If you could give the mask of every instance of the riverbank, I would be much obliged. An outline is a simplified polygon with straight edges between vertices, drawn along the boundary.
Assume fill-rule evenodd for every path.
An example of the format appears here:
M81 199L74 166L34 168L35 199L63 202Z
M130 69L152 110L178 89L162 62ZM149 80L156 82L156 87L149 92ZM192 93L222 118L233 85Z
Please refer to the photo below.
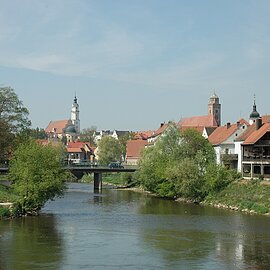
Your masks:
M229 184L226 188L219 192L214 194L209 195L201 202L195 202L189 199L184 198L180 198L174 199L179 202L198 203L204 205L209 205L218 208L222 208L230 210L239 211L248 213L270 215L270 202L269 198L270 192L270 181L246 180L239 180ZM116 188L121 189L132 190L136 192L142 192L156 196L158 196L145 190L141 187L130 187L127 185L125 185L123 181L118 179L114 176L115 177L107 177L103 183L115 186Z
M265 181L245 180L239 180L241 181L236 181L230 184L223 190L218 193L209 195L199 204L205 205L209 205L214 207L243 212L270 215L270 202L269 198L270 192L270 182ZM123 179L119 179L115 176L111 177L112 176L104 178L103 185L111 185L118 189L132 190L136 192L141 192L157 196L156 194L153 194L139 186L131 187L128 184L124 183ZM0 180L0 203L11 203L16 201L16 196L12 192L12 191L9 187L2 185ZM183 202L194 203L193 201L185 198L178 198L174 200L179 202ZM4 207L0 205L0 209Z
M225 189L218 193L207 196L204 201L200 202L185 198L179 197L174 200L180 203L180 202L205 205L212 206L216 208L221 208L235 211L239 211L248 213L253 214L257 214L270 215L270 201L269 197L270 193L270 181L263 181L239 180L241 181L236 181L227 186ZM116 188L130 190L137 192L149 194L153 196L157 196L157 195L145 190L141 187L118 187Z
M204 204L211 205L219 208L223 208L238 211L261 214L270 214L270 202L269 198L270 192L270 182L262 182L254 180L241 180L232 183L220 192L213 195L208 195L206 199L201 203Z

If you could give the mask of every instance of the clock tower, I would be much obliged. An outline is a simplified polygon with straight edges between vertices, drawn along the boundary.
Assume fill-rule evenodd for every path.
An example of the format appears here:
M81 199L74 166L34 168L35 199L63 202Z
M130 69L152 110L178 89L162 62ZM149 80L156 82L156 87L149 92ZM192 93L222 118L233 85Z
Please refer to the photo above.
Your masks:
M77 134L80 133L80 128L79 111L79 104L78 104L76 95L75 95L71 110L71 119L72 123L75 127L76 132Z
M219 102L219 98L216 94L215 91L214 93L210 98L208 105L208 115L213 115L215 119L218 126L222 125L221 124L221 104Z

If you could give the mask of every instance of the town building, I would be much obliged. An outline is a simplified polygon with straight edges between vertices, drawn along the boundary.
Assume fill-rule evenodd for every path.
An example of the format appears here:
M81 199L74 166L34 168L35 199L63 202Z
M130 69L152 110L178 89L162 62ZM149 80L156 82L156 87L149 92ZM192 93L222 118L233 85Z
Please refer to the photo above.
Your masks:
M131 140L127 141L126 151L126 155L125 159L126 161L126 165L138 165L143 149L145 148L148 143L147 140L137 139L139 140Z
M71 142L76 140L79 138L80 130L79 108L78 100L75 94L74 100L72 105L70 119L54 121L50 121L50 122L45 130L46 133L49 139L59 139L67 142Z
M214 93L210 98L208 105L208 115L212 115L215 119L217 126L221 126L221 105L219 101L219 97L217 96L215 92Z
M121 137L129 135L130 133L129 131L125 131L113 130L114 131L108 130L102 130L100 131L95 131L93 135L95 144L96 143L97 145L98 143L102 138L102 137L109 136L115 138L117 140L119 140Z
M94 164L95 162L95 156L94 151L95 149L90 146L90 143L86 142L68 142L66 146L67 156L67 163L70 164L76 164L85 162Z
M235 145L235 139L239 137L247 128L249 124L246 120L241 119L234 124L228 123L225 125L217 127L211 134L208 138L209 142L213 145L216 155L216 160L217 164L221 164L225 165L230 168L235 169L241 167L241 152Z
M256 119L255 121L239 139L236 143L240 144L242 156L241 164L241 168L242 174L244 178L252 179L253 178L270 179L270 115L266 115Z

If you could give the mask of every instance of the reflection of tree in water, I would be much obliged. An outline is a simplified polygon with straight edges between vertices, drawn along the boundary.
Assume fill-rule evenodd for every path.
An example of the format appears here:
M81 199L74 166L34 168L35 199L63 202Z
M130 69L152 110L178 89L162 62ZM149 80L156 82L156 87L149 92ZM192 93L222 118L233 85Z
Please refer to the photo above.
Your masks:
M209 253L209 250L212 250L214 245L214 236L210 232L196 231L189 230L185 231L177 230L178 231L170 230L156 230L154 231L148 231L148 233L144 232L144 241L149 245L156 248L161 251L165 259L171 262L175 261L176 262L180 260L196 260L207 257Z
M268 234L267 239L264 237L261 239L257 238L255 239L247 238L245 241L245 245L243 249L244 257L245 261L249 263L247 264L253 266L253 269L269 269L270 267L270 237Z
M177 204L174 202L151 197L147 197L140 206L139 213L149 217L148 221L150 225L148 229L142 231L142 236L144 241L148 246L152 247L161 252L165 259L176 263L182 260L194 261L202 259L209 260L209 256L231 270L234 265L236 269L269 269L270 261L270 235L268 231L270 222L266 217L254 217L238 213L207 207L200 207L190 204ZM207 217L211 217L211 223L206 222ZM230 221L229 225L226 221Z
M204 209L196 205L190 204L181 204L168 200L164 200L154 197L147 197L144 201L139 210L140 214L151 216L151 224L149 229L142 231L143 240L148 246L153 247L162 253L163 257L171 264L177 264L181 261L187 260L189 261L201 259L206 257L209 255L209 251L214 249L215 244L214 241L214 235L213 233L201 230L196 230L197 224L194 228L186 227L186 225L181 226L181 220L183 220L192 213L194 215L199 215ZM161 217L164 215L169 217Z
M156 197L152 196L148 196L144 198L140 201L144 203L140 206L140 211L139 209L140 214L147 214L170 215L208 215L210 216L215 215L220 213L220 209L218 209L211 207L206 207L191 203L178 202L171 200L167 199L163 199Z
M41 216L37 217L29 217L13 220L3 223L4 227L4 233L0 232L1 236L0 240L0 264L3 269L25 269L29 270L36 269L59 269L60 267L63 256L63 246L61 235L57 232L56 223L54 216Z
M244 269L269 269L270 261L270 236L264 236L244 234L239 233L239 234L230 236L226 235L218 235L216 242L216 254L219 259L223 261L234 261L237 266L241 269L247 267Z

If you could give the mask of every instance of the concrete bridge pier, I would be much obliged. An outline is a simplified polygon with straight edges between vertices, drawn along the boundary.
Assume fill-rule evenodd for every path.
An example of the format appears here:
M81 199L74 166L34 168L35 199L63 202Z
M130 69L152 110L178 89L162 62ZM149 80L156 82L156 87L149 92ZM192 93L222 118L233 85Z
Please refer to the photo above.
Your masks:
M101 190L102 188L102 173L100 172L94 172L94 190Z

